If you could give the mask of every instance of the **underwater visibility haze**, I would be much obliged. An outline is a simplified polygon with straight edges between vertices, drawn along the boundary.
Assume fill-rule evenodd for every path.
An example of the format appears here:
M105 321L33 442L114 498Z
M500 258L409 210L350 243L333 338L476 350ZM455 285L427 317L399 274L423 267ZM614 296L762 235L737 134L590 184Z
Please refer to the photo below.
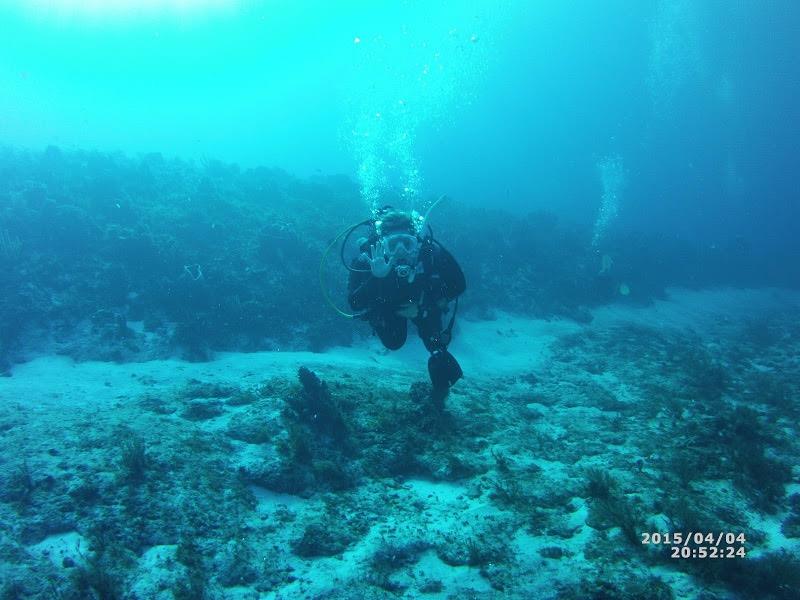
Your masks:
M797 174L800 170L800 7L795 1L727 2L720 0L497 1L9 0L0 9L0 597L46 599L581 599L585 598L792 599L800 597L800 246Z

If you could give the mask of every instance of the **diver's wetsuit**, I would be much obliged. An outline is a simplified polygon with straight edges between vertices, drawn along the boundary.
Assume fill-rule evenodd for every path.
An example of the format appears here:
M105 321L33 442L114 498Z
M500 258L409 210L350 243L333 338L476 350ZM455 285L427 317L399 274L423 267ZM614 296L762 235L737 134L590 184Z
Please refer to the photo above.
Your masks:
M366 311L362 318L369 321L386 348L394 350L399 348L405 343L407 336L407 318L396 314L396 311L410 304L418 304L418 316L412 319L426 348L432 353L445 350L450 342L450 326L443 329L442 319L443 309L440 305L454 300L466 290L466 283L464 274L453 256L435 241L425 239L420 250L419 260L422 265L422 272L418 272L412 283L400 278L392 271L384 278L375 278L369 270L369 264L363 255L353 261L352 267L360 271L351 271L348 284L348 299L351 307L357 311ZM369 252L370 241L362 245L362 251Z

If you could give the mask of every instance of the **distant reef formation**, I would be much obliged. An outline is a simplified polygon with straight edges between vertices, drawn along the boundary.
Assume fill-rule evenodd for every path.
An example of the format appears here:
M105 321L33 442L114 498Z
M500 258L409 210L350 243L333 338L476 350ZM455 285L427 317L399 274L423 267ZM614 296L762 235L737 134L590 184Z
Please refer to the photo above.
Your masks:
M53 352L79 359L126 361L178 356L191 360L206 360L217 350L320 349L350 343L354 327L325 306L316 273L325 248L341 229L368 216L355 182L341 175L298 179L276 168L245 169L213 160L194 163L151 154L136 156L48 148L41 153L0 148L0 372L35 353ZM497 310L539 317L565 317L583 321L590 318L589 308L611 301L645 303L663 295L666 286L747 285L774 284L741 239L713 248L669 238L622 231L609 232L601 249L591 246L591 227L565 223L550 213L516 214L464 204L455 199L438 207L431 221L437 238L459 258L470 284L460 310L479 318L491 318ZM333 251L326 269L331 296L344 304L346 273Z

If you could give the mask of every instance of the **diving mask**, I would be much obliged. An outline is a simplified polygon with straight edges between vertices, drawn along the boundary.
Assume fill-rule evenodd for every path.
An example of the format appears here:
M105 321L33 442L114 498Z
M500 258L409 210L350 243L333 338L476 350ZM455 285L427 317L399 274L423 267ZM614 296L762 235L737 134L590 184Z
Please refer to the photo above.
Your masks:
M399 233L384 236L384 249L387 260L396 261L406 259L413 263L418 255L419 241L416 235L405 233Z
M369 258L370 266L373 276L380 278L386 277L393 268L398 277L412 282L416 275L418 268L418 260L420 245L420 241L415 235L407 233L397 233L384 236L379 243L371 247L373 253Z
M402 233L391 235L385 237L384 247L387 258L390 264L394 265L395 273L399 279L404 279L411 283L414 281L419 267L418 261L420 240L415 235Z

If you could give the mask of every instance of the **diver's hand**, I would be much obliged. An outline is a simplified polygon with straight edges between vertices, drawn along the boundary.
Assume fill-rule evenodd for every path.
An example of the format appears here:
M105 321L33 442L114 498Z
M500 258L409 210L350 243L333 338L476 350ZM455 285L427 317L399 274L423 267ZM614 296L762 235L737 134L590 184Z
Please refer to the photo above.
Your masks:
M393 265L393 260L386 261L385 256L385 241L381 240L378 244L374 244L370 246L370 256L362 252L362 257L367 261L370 266L371 271L373 275L378 278L385 278L391 270Z
M416 318L419 312L418 306L414 303L410 303L410 304L402 306L401 308L395 311L396 315L410 319Z

